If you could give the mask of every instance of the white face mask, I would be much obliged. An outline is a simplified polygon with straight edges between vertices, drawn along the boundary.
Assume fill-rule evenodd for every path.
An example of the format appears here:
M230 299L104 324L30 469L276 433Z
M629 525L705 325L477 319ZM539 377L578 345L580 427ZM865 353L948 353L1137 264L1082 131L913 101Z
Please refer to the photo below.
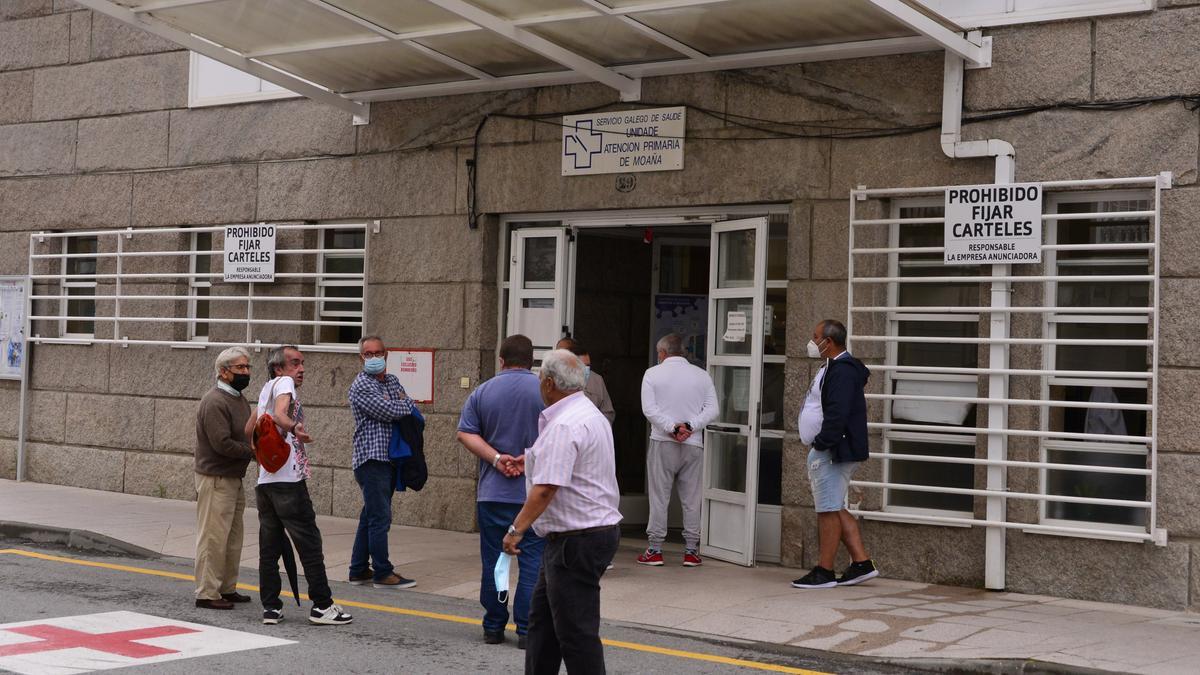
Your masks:
M819 347L811 338L807 345L807 357L814 359L818 359L822 358Z

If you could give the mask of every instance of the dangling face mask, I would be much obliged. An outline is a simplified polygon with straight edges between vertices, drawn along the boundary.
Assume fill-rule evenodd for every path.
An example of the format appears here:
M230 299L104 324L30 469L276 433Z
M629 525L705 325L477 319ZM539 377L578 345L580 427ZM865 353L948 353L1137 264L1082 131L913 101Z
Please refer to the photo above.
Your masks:
M363 371L370 375L376 375L382 373L386 368L386 359L383 357L373 357L365 360L364 362Z
M817 344L817 343L810 339L810 340L807 344L807 357L814 359L818 359L822 358L820 347Z
M494 570L494 580L498 601L503 604L507 604L509 590L510 568L512 560L514 556L506 553L501 553L498 558Z

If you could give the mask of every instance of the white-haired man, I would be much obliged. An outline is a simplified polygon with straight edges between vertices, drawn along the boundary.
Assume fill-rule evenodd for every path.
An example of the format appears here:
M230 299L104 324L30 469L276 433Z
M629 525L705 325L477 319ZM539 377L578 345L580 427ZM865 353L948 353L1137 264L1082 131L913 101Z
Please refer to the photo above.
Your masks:
M641 387L642 410L651 427L646 476L649 502L648 547L636 560L640 565L663 566L662 545L667 534L669 504L673 485L677 484L682 509L685 549L682 565L694 568L702 563L698 550L700 537L703 453L703 429L718 417L719 407L714 385L707 372L686 360L682 335L668 334L657 342L658 364L645 372Z
M196 607L231 610L235 603L249 602L251 598L235 592L243 543L243 515L245 507L243 481L249 462L255 457L249 439L253 423L250 404L241 393L250 383L249 353L241 347L231 347L221 352L215 361L216 385L201 400L197 416L195 462L198 531L195 563Z
M540 413L538 441L514 461L526 471L527 497L503 541L504 551L518 555L523 536L529 527L546 540L539 577L531 598L525 673L558 673L562 664L573 675L605 672L603 648L599 635L600 611L600 579L615 555L620 537L619 493L615 472L615 456L611 427L606 418L584 394L585 373L582 361L568 350L554 350L545 356L539 376L541 395L547 407Z

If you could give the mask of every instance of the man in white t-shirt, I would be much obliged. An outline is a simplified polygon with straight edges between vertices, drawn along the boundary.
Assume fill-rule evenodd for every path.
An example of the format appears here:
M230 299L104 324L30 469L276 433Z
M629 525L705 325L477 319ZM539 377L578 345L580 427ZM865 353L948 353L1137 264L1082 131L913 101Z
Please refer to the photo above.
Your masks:
M656 345L659 364L645 371L641 387L642 410L651 428L647 459L647 490L650 509L647 529L648 547L635 561L641 565L663 566L662 545L667 534L668 510L673 485L677 487L683 514L685 549L682 564L687 567L699 566L702 562L698 550L700 538L704 428L719 416L719 406L713 381L705 370L691 364L686 360L683 338L678 334L667 334Z
M304 355L294 345L271 349L267 364L269 380L259 395L257 415L270 414L291 450L288 459L277 472L269 472L260 466L256 494L259 517L260 579L264 624L277 624L282 619L281 582L278 565L281 555L290 555L288 537L294 546L303 567L313 605L308 619L313 624L340 625L349 623L354 619L334 602L327 578L320 534L306 482L311 474L305 445L313 441L304 427L304 411L296 393L304 379Z

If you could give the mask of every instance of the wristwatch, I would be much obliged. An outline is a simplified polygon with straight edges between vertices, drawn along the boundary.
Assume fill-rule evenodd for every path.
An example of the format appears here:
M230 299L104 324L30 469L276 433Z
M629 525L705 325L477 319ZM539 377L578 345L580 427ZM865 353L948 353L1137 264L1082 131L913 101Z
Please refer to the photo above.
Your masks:
M523 536L523 532L516 529L514 524L510 524L507 533L510 536L520 537Z

